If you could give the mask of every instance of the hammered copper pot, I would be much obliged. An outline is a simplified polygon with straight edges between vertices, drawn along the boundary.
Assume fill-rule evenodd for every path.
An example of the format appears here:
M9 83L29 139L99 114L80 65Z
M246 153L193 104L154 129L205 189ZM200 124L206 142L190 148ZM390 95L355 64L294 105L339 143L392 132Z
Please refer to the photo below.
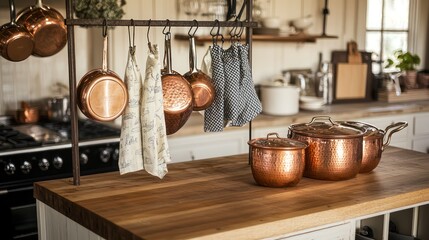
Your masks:
M349 121L338 122L341 124L348 125L353 127L364 128L365 132L363 139L363 150L362 163L360 168L359 173L366 173L370 172L375 169L378 165L381 159L382 153L384 150L390 143L392 135L408 126L408 122L398 122L387 126L385 130L380 129L370 124L361 122ZM384 138L387 136L387 139Z
M258 185L270 187L283 187L296 185L302 178L305 167L305 150L308 146L306 143L291 139L285 138L280 138L277 133L269 133L266 138L261 138L253 139L247 143L251 146L252 159L251 164L252 175Z
M44 5L41 0L37 0L35 5L28 7L20 12L17 17L17 22L22 25L32 34L34 41L33 55L41 57L47 57L56 54L62 49L63 49L67 42L67 29L64 22L64 19L60 12L48 6Z
M304 175L306 177L324 180L344 180L353 178L358 174L361 166L362 160L363 139L364 131L352 127L341 125L331 120L331 118L324 116L313 117L310 123L294 124L289 127L289 137L294 139L308 143L309 147L306 150L306 159Z
M172 70L171 47L171 36L168 32L165 36L165 68L162 72L161 82L162 80L163 102L164 114L166 126L166 134L169 135L173 134L179 130L188 120L193 110L193 95L191 86L185 78L176 72Z

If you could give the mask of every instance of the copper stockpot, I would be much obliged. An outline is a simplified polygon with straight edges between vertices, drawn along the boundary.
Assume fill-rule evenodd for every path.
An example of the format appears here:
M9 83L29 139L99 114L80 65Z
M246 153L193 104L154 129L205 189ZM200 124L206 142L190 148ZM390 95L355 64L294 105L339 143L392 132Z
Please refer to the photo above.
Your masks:
M31 54L33 50L34 43L33 42L33 36L29 33L25 27L15 21L15 6L13 0L9 0L10 6L10 23L5 24L0 27L0 53L5 59L16 62L24 60L28 58Z
M34 41L34 48L32 54L41 57L47 57L57 53L67 44L67 30L64 21L64 19L60 12L48 6L42 4L42 0L37 0L36 4L26 8L19 13L17 17L17 22L22 25L33 35Z
M194 103L193 110L197 111L204 110L210 106L213 102L215 97L215 90L213 85L212 80L208 75L201 71L197 69L197 62L195 41L195 37L191 34L189 39L190 43L189 55L190 70L184 74L184 77L191 85L192 90L194 99Z
M360 168L359 173L366 173L370 172L377 167L381 159L381 155L384 150L390 143L392 135L408 126L408 122L398 122L387 126L385 130L380 129L370 124L361 122L349 121L340 121L339 123L344 125L348 125L353 127L364 128L365 132L363 139L363 150L362 163ZM387 139L384 137L387 136Z
M193 108L193 95L191 86L185 78L176 72L172 70L171 47L171 36L169 32L165 36L165 55L166 65L161 78L162 82L163 100L163 104L167 135L174 134L184 125L191 115Z
M331 120L331 118L326 116L319 116L313 118L309 123L297 124L292 124L289 128L288 136L293 139L305 142L310 145L306 150L306 163L304 176L311 178L325 180L345 180L355 177L359 172L362 161L363 137L364 131L353 127L341 125Z
M84 75L79 82L77 89L78 106L84 115L91 119L99 121L112 121L122 114L128 101L128 92L125 84L116 73L108 69L107 64L107 26L103 30L104 41L103 44L103 49L102 68L92 70Z
M247 143L251 146L252 161L251 166L252 174L257 184L269 187L283 187L296 185L302 178L305 167L305 150L308 146L306 143L299 141L286 138L280 138L277 133L269 133L266 138L261 138L253 139Z

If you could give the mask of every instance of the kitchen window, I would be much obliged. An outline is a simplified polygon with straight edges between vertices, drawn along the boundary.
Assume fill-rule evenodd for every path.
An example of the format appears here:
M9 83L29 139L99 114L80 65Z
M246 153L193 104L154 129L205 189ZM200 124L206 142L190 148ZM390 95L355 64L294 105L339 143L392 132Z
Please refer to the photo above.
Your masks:
M416 6L417 8L416 0L366 0L365 39L365 50L369 52L373 52L373 58L374 62L373 69L373 73L380 73L383 69L386 58L392 57L394 51L400 49L413 52L415 43L413 41L413 31L416 20Z

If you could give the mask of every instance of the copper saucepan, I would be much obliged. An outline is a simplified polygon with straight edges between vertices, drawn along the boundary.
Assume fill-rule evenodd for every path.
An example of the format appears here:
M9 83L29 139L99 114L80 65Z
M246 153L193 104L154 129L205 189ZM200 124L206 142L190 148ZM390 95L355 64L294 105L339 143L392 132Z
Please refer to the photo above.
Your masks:
M64 21L64 19L60 12L43 4L41 0L37 0L36 4L26 8L19 13L17 17L17 22L23 25L33 35L34 43L33 55L41 57L47 57L57 53L66 45L67 39L67 30Z
M252 174L256 182L260 185L270 187L283 187L296 185L302 178L305 166L305 149L309 146L306 143L291 139L285 138L280 138L277 133L269 133L266 138L261 138L253 139L247 143L251 146L252 161L251 166Z
M3 57L8 60L16 62L24 60L28 58L31 54L33 50L34 43L33 42L33 36L29 33L25 27L20 24L16 22L15 15L15 6L13 0L9 0L10 6L10 23L5 24L0 27L0 52Z
M188 81L179 74L172 70L171 47L171 35L168 31L165 35L165 43L166 65L161 78L162 82L163 100L164 116L165 114L166 131L167 135L175 133L184 125L191 115L193 108L193 95L191 86Z
M119 76L114 72L108 69L107 64L107 25L103 29L104 42L103 43L103 49L102 68L93 70L84 75L79 82L77 89L78 105L83 114L89 118L100 121L112 121L122 114L128 101L128 94L126 86Z
M306 177L324 180L344 180L352 178L356 176L360 169L362 161L362 152L364 131L356 128L339 124L333 121L330 117L324 116L316 116L309 123L297 124L292 124L289 128L289 137L310 144L306 151L306 164L304 174Z
M348 125L353 127L364 128L365 132L363 139L363 150L362 163L360 168L359 173L366 173L370 172L377 167L381 159L381 155L384 150L390 143L392 135L397 132L400 131L408 126L408 122L398 122L387 126L385 130L380 129L370 124L362 122L350 121L340 121L339 123L344 125ZM384 138L387 136L387 139Z
M208 75L197 69L197 61L195 40L194 34L188 33L190 46L189 47L189 56L190 70L184 74L185 79L188 80L191 85L194 99L194 103L193 110L197 111L204 110L210 106L213 103L215 95L215 90L213 85L212 80Z

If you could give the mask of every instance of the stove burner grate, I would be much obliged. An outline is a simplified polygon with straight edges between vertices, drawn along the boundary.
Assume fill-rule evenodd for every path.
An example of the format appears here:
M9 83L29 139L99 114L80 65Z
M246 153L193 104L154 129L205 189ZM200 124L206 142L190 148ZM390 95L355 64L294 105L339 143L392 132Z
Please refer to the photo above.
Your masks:
M37 146L41 145L41 142L37 142L34 138L30 136L13 129L13 128L4 125L0 125L0 150L4 150L16 148L28 147L33 146Z

